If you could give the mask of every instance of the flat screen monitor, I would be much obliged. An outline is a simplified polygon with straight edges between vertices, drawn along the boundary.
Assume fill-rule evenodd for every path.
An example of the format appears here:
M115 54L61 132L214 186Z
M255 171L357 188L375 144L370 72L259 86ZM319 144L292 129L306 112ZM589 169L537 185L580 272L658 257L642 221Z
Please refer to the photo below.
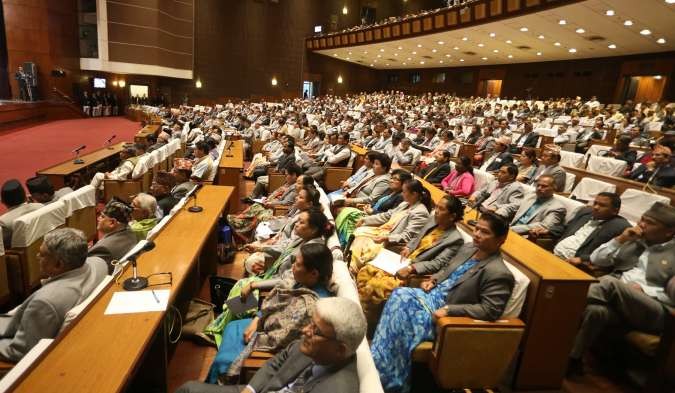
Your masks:
M102 88L102 89L106 88L106 79L104 78L94 78L93 84L94 88Z
M314 33L321 33L322 31L322 27L321 25L317 25L315 26L314 27Z

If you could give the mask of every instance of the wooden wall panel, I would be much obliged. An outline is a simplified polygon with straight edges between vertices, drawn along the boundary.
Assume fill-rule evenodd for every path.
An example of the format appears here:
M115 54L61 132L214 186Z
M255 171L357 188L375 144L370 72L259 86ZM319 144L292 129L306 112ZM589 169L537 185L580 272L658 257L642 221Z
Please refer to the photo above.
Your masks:
M426 17L422 19L423 25L423 29L424 31L428 31L433 29L433 21L432 17Z
M412 32L415 33L420 33L421 31L421 22L418 18L417 20L414 20L411 22L412 26Z
M396 24L392 26L392 35L393 37L397 37L401 35L401 26L400 24Z
M536 6L540 4L541 2L541 0L525 0L525 6L528 7Z
M375 40L380 40L382 37L382 32L380 28L377 28L373 30L374 41Z
M445 27L445 15L443 14L439 14L434 16L434 28L439 29Z
M458 24L458 12L456 11L451 11L451 12L446 13L448 26L453 26Z
M382 28L382 35L384 39L387 39L391 37L391 27L389 26Z
M502 0L491 0L490 5L490 15L493 16L500 15L502 12Z
M485 4L477 4L474 8L474 15L476 20L478 20L486 18L487 14L486 10L487 8Z
M467 23L471 21L471 10L472 9L468 8L463 12L459 11L460 18L460 22L463 23Z
M405 35L409 35L411 32L411 23L409 22L405 22L401 25L402 27L402 34Z
M512 12L516 11L520 9L520 0L507 0L507 10L508 12Z

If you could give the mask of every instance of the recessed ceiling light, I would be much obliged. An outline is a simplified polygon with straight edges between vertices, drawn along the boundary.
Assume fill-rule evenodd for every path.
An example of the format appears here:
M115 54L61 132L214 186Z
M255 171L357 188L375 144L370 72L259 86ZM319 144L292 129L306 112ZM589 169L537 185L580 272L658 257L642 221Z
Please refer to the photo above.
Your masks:
M432 53L436 53L437 51L438 50L434 49L433 48Z
M666 3L669 4L675 4L675 0L666 0Z
M381 58L381 55L378 54L377 57L380 58Z
M439 46L440 45L444 45L444 41L438 41Z
M415 55L418 53L415 51L413 51L412 54Z
M404 65L404 66L408 64L404 62L401 64Z
M391 64L387 63L384 65L388 66Z
M513 41L509 40L504 41L508 44L512 44L512 42Z
M485 60L489 60L487 59L489 58L485 57L480 58L485 61Z
M375 65L371 64L369 65L372 67Z
M558 46L558 47L562 45L558 42L556 42L555 41L554 46Z
M585 33L585 30L583 28L579 28L575 30L576 33L581 34Z
M464 59L461 59L458 61L463 62L464 62Z
M626 20L624 23L625 26L632 26L633 24L634 23L630 20Z
M653 78L656 80L661 80L662 78L662 76L660 75L655 75Z
M483 43L479 43L478 46L479 47L484 47L484 44Z
M401 50L403 49L402 46L397 46L399 47L396 49Z
M642 35L645 35L646 36L651 34L651 31L648 29L644 29L640 31L641 36Z
M394 56L398 56L398 53L394 53Z
M513 55L509 55L506 57L510 58L513 58Z
M420 61L419 64L423 65L426 63L424 61Z
M615 14L614 10L610 10L612 9L608 10L607 9L606 14L608 16L614 16Z
M348 58L347 56L346 60L350 60L349 56Z
M418 44L417 47L420 48L423 46L420 44Z
M448 58L452 56L450 54L446 54L445 57L449 57Z
M352 52L347 53L350 55L352 55Z
M489 34L490 37L494 37L497 35L493 32Z
M566 20L562 19L558 21L559 25L565 25L567 24Z
M539 34L538 39L544 39L545 38L544 35L540 35Z
M571 48L567 51L570 53L575 53L578 51L574 48Z
M385 50L386 49L382 48L381 47L380 52L384 52Z
M541 56L543 54L541 52L537 52L536 54L537 56Z
M375 63L379 60L376 59L372 61L374 62Z
M609 47L607 48L612 49L616 49L616 45L615 44L611 44L607 46Z
M659 44L665 44L666 42L667 41L663 38L659 38L656 42Z
M367 54L368 52L369 51L364 51L364 54Z
M463 37L462 40L462 41L466 41L469 39L467 37Z
M408 61L412 61L411 60L410 56L409 58L407 58Z
M443 60L441 60L438 62L442 64L443 62Z
M527 32L528 30L528 28L526 27L521 27L520 30L522 32Z
M493 50L494 53L498 53L500 51L496 49Z
M333 54L334 57L338 57L338 54L334 53L336 54Z
M455 50L459 50L459 47L456 46L452 48Z

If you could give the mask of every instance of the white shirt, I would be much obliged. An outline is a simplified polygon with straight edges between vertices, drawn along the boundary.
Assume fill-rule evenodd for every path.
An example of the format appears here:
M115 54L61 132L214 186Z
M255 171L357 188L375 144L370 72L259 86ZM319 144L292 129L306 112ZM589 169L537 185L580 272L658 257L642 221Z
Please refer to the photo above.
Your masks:
M559 242L554 249L554 254L563 259L568 259L574 257L577 251L581 245L600 224L600 220L591 219L575 233L575 234L564 239Z

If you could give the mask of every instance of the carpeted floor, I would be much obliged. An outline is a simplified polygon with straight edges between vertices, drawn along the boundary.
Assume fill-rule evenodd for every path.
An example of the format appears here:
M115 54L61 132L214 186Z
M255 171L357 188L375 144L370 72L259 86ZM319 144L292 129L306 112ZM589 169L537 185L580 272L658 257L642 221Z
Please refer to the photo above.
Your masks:
M74 157L72 150L77 147L83 145L88 146L80 154L85 154L103 147L105 141L115 133L116 139L112 142L133 141L133 137L140 128L140 124L121 117L109 117L53 121L14 131L10 130L0 133L0 185L9 179L15 178L24 183L27 178L34 176L36 171L65 161ZM0 213L5 211L5 207L0 205Z

